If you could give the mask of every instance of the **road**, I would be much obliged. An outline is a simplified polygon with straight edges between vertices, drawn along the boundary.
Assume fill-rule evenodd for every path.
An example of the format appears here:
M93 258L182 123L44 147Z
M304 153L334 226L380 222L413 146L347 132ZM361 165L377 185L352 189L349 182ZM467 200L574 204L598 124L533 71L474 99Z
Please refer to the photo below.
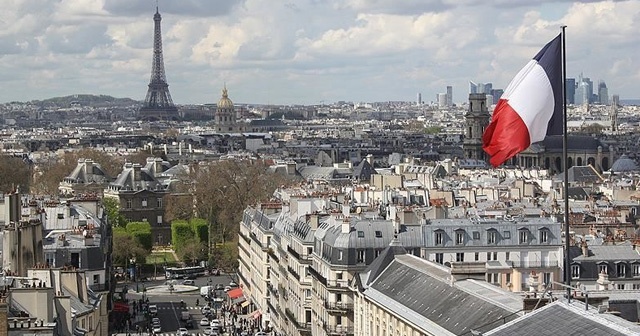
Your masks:
M190 312L193 322L192 328L188 328L190 335L204 335L204 330L205 326L200 326L200 321L204 317L200 309L206 302L200 295L199 287L209 285L215 286L217 284L227 285L234 280L231 276L225 274L220 276L200 277L195 280L195 285L199 289L193 292L179 293L174 292L163 294L144 295L149 301L149 305L156 305L158 309L157 315L160 320L162 331L156 335L167 336L175 336L179 327L186 327L181 319L181 312L185 310ZM130 289L127 295L128 299L137 301L143 297L143 288L161 285L165 283L165 280L156 280L137 284L140 292L136 293L136 284L129 284ZM217 297L224 297L224 291L217 291ZM183 280L176 280L179 285ZM185 308L182 307L181 302L183 300ZM199 306L195 304L199 302ZM142 318L137 319L142 321Z

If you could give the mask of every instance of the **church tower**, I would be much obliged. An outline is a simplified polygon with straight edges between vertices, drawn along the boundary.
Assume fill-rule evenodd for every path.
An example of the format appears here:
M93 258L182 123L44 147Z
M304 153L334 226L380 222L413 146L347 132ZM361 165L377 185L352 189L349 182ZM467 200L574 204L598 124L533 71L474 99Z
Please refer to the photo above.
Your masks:
M490 116L487 105L486 93L471 93L469 96L469 107L467 112L465 115L465 136L463 142L463 149L465 158L486 161L487 158L485 153L482 148L482 138L485 128L489 125Z
M236 128L236 118L234 106L233 102L229 99L226 84L222 91L222 96L218 102L216 109L215 116L216 130L220 133L224 133L237 131Z

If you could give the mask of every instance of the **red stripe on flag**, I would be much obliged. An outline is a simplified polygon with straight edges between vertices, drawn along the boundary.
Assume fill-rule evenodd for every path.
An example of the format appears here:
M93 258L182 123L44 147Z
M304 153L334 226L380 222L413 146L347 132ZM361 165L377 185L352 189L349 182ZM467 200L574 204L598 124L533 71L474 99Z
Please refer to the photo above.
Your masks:
M530 135L527 127L516 111L511 107L506 99L500 99L494 111L491 122L483 134L483 149L491 157L490 162L493 167L497 167L520 152L524 150L530 146Z

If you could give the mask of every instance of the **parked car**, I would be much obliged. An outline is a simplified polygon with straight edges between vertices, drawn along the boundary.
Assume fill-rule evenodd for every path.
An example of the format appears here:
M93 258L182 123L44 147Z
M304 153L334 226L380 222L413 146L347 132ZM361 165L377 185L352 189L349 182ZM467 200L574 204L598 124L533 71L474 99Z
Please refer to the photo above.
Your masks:
M200 322L200 325L203 326L209 326L210 324L210 322L208 318L204 317L203 317Z
M238 286L238 284L234 282L230 282L229 285L229 286L233 288L237 288Z
M160 323L157 323L152 325L152 329L154 333L158 333L162 332L162 329Z
M179 328L177 331L177 336L188 336L189 334L188 330L185 328Z
M193 280L185 280L181 283L184 285L193 286L195 286L195 281Z
M224 290L225 286L223 284L219 283L217 285L216 283L215 289L218 290Z
M215 328L219 328L220 326L220 320L216 319L214 319L210 320L210 324L209 322L210 327Z

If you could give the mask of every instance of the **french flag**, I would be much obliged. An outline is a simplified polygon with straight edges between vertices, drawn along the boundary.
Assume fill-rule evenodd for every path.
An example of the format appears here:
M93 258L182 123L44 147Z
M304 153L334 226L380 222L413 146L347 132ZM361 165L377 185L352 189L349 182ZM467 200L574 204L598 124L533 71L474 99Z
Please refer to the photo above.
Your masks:
M541 141L548 135L561 135L563 130L563 95L561 45L561 33L546 45L512 80L499 100L494 110L491 122L486 129L483 135L483 149L490 157L490 162L493 167L497 167L517 154L526 149L533 143Z

